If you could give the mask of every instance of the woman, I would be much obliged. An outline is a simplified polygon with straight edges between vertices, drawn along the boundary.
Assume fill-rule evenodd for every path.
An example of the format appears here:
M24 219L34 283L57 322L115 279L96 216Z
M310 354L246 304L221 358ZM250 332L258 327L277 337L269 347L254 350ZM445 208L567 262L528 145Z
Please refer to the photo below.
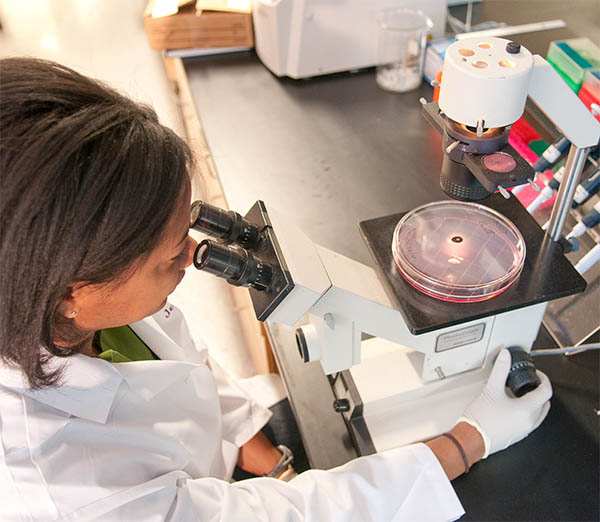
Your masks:
M0 296L0 434L1 438L0 485L4 500L0 505L1 520L261 520L451 520L464 513L449 481L480 459L523 438L541 423L549 408L551 385L544 374L540 388L519 399L507 396L504 387L510 361L506 350L500 353L484 392L472 403L452 431L428 442L361 458L331 471L311 470L295 476L286 451L274 448L260 431L270 414L247 397L191 338L181 314L165 300L182 279L196 243L188 235L191 157L188 148L173 132L159 124L153 110L137 104L101 84L54 63L28 59L0 60L0 159L1 163ZM230 483L234 464L261 478Z

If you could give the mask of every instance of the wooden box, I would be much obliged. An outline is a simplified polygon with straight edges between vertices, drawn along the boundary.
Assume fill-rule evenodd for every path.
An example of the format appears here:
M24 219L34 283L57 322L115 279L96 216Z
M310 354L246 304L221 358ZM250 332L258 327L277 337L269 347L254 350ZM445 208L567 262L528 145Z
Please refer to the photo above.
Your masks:
M254 47L252 13L243 13L212 11L203 11L198 15L193 4L179 8L179 12L173 15L157 18L151 16L152 8L154 1L150 0L144 14L144 24L148 40L151 48L160 50L171 49L198 48L249 47Z

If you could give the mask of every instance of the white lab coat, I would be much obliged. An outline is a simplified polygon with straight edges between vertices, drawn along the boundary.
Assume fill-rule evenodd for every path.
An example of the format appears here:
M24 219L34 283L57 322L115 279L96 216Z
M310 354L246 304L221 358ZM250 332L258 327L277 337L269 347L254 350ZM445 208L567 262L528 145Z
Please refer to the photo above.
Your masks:
M424 444L415 445L361 458L329 471L309 470L287 483L269 477L230 483L238 449L268 421L269 412L248 398L207 355L206 349L196 349L180 311L168 304L164 310L131 327L162 360L113 364L81 355L53 359L51 363L67 365L62 386L30 392L20 372L0 364L0 521L102 520L139 521L220 521L225 522L282 521L405 521L416 522L457 520L464 512L437 459Z

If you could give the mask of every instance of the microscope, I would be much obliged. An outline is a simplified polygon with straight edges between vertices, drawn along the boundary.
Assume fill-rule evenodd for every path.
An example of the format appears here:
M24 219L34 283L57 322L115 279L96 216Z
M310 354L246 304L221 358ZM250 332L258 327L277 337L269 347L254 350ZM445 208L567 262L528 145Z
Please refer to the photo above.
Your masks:
M420 227L426 214L445 221L436 204L359 223L360 230L375 261L374 269L316 244L283 213L259 200L244 216L197 201L192 206L191 227L213 238L201 241L194 255L195 267L226 279L230 284L248 287L258 320L294 326L298 354L306 363L318 361L329 378L336 400L333 407L342 414L359 452L379 451L430 438L450 429L469 402L481 392L498 352L505 347L529 352L538 332L547 302L585 290L585 281L565 257L560 242L561 230L589 149L600 140L600 125L547 62L516 43L498 38L457 40L446 52L439 103L424 103L423 115L443 136L444 159L441 168L440 186L453 199L439 204L468 208L463 235L449 232L449 239L461 247L483 227L467 217L481 213L513 230L523 258L516 275L500 293L477 294L467 287L469 298L446 299L421 287L399 267L397 254L404 244L397 241L400 225L412 218ZM507 143L511 125L522 115L528 95L572 143L564 178L547 234L507 189L534 181L534 169ZM426 235L418 228L408 254L430 241L431 229ZM464 263L464 258L438 249L432 254L451 264ZM360 449L366 429L374 447ZM486 258L484 269L497 261Z

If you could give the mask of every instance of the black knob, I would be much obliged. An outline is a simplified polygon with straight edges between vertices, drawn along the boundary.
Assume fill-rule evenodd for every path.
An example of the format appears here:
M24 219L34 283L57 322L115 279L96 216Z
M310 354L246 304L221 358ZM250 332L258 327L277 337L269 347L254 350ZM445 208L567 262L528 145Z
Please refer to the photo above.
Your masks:
M511 355L511 365L506 384L511 390L515 396L519 397L540 386L540 381L536 373L536 369L531 356L519 347L509 347L508 349Z
M506 51L510 54L517 54L520 52L521 46L518 42L511 41L507 43L506 47Z
M310 361L310 358L307 341L302 328L297 328L295 333L295 337L298 351L300 356L305 363Z
M340 413L349 411L350 407L350 403L349 403L348 399L335 399L333 403L333 407L336 412Z

